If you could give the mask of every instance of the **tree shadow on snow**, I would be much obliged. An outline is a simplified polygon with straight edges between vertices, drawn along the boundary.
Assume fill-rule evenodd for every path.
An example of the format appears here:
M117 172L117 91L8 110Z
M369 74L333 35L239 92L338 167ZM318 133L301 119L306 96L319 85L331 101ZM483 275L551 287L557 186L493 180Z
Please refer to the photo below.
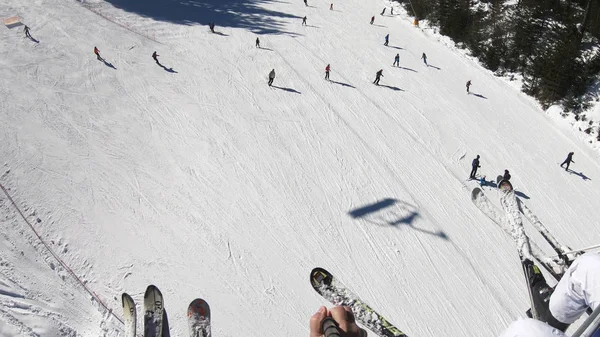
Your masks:
M570 172L568 173L576 175L580 177L585 181L587 180L591 180L590 178L585 175L581 172L576 172L570 169L568 169L567 172Z
M330 80L330 82L336 84L346 87L355 88L354 86L349 84L336 81L332 80Z
M357 208L347 212L352 218L364 220L364 221L381 226L393 226L395 227L403 225L407 226L414 230L427 234L436 236L445 240L449 240L446 234L442 231L435 231L422 228L415 226L415 221L421 216L415 206L405 202L389 198L387 198L380 201Z
M300 94L302 93L296 90L291 88L281 87L273 85L272 86L272 87L278 89L283 90L289 92Z
M158 21L163 21L183 25L207 25L212 22L221 27L242 28L257 34L285 34L294 36L298 34L291 31L287 31L285 27L291 22L303 18L293 14L264 8L266 4L278 1L276 0L181 0L177 1L167 0L149 0L145 1L133 0L108 0L106 1L119 9Z

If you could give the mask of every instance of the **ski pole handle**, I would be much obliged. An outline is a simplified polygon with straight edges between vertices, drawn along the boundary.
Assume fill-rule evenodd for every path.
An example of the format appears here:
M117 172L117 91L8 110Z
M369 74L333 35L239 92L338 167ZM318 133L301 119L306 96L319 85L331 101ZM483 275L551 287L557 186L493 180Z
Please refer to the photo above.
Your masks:
M340 337L340 335L337 323L332 317L326 317L321 323L321 328L325 336L326 337Z

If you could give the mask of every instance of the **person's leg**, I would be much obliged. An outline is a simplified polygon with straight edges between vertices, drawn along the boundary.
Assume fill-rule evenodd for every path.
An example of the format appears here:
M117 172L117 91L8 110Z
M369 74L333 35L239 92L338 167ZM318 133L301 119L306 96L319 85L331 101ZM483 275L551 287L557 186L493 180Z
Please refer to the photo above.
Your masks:
M589 307L594 310L600 303L600 254L596 253L586 253L575 260L561 279L555 288L554 292L551 296L549 305L552 315L561 322L568 324L575 322L586 310Z
M540 321L527 318L529 319L520 319L512 323L499 337L546 337L550 336L559 337L567 337L565 333L559 330L554 328L547 324Z

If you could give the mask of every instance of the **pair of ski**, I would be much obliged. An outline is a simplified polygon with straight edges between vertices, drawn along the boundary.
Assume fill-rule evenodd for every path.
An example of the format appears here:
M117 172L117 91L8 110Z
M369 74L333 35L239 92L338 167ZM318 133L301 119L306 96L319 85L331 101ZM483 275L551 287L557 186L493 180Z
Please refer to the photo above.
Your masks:
M566 254L569 250L567 246L562 246L542 223L534 213L517 197L513 188L509 181L502 180L499 176L498 188L501 194L500 200L501 210L491 202L479 187L473 189L471 195L471 199L478 209L494 222L510 236L511 236L517 245L519 254L523 259L536 260L545 269L558 281L572 261L575 256L571 254ZM547 256L539 246L534 242L529 240L528 236L525 232L523 223L522 214L542 236L557 254L558 258L554 259Z
M144 337L161 337L170 335L163 328L166 318L166 312L164 308L163 296L159 289L153 285L148 286L144 295ZM191 337L211 337L210 320L210 308L207 302L199 298L194 300L189 304L187 312L189 333ZM122 302L126 332L125 337L136 337L137 318L135 301L128 293L122 293Z

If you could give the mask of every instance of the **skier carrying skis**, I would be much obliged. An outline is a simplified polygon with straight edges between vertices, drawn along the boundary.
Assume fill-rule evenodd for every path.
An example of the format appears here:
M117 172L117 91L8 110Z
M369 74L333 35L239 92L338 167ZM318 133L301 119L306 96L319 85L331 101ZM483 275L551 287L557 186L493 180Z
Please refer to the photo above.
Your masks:
M328 80L329 80L330 68L330 64L328 64L325 69L325 79Z
M425 53L422 53L422 55L421 59L423 59L424 64L427 65L428 65L427 62L427 57Z
M152 57L155 61L156 63L160 65L160 64L157 58L159 56L155 50L152 55Z
M472 164L472 170L470 174L470 179L475 179L476 173L477 173L477 169L480 167L479 162L480 155L477 155L475 159L473 159Z
M260 41L258 36L256 39L256 46L257 48L261 48L260 45Z
M268 76L269 77L268 84L270 86L271 86L274 80L275 76L275 71L276 70L272 69Z
M397 53L396 57L395 55L393 66L398 66L399 68L399 53Z
M28 38L32 39L32 38L30 34L30 29L26 24L24 28L25 36Z
M371 26L374 22L375 18L375 16L372 16L371 20L370 21Z
M385 6L380 14L381 15L383 16L386 10L386 8Z
M503 180L509 181L511 177L511 176L508 170L505 169L503 177Z
M562 166L566 164L566 169L564 170L568 171L570 163L574 163L573 159L572 158L574 154L574 152L569 152L567 157L564 161L564 162L559 166L564 167Z
M388 46L389 40L389 35L388 33L385 37L385 39L384 46Z
M588 307L594 310L600 305L600 253L586 253L576 259L559 282L552 293L545 293L549 298L544 302L551 317L548 323L529 318L515 320L499 337L567 337L563 330L578 319ZM322 321L327 317L333 318L337 323L342 336L349 337L367 337L367 332L356 324L356 318L349 307L336 306L331 308L320 307L316 313L311 316L309 325L310 337L323 337L324 333L321 326Z
M468 80L466 84L467 93L470 93L471 80Z
M99 49L95 46L94 49L94 53L97 57L97 60L101 60L101 61L103 60L100 55Z
M307 22L307 16L304 16L302 20L302 24L303 26L307 25L306 20Z
M381 68L376 74L376 78L373 83L374 84L379 85L380 78L383 77L383 73L382 75L383 70Z

